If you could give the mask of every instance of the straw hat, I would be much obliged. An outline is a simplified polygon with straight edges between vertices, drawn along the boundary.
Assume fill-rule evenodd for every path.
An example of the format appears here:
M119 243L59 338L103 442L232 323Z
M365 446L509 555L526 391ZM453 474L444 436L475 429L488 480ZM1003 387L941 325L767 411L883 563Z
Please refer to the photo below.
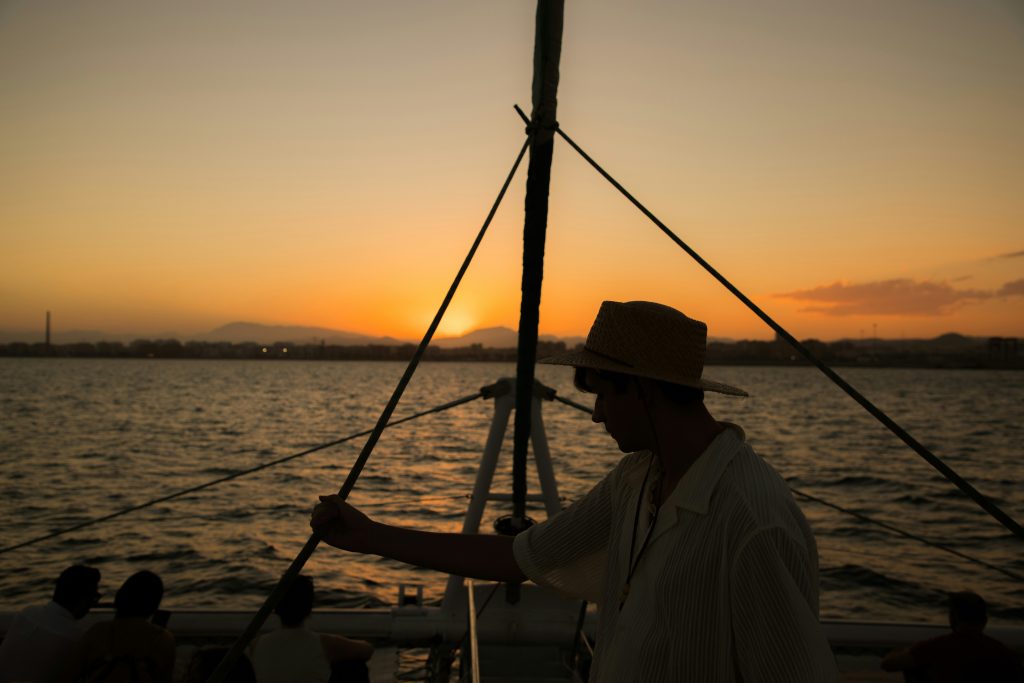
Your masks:
M640 301L624 302L604 301L591 328L583 349L553 357L541 359L541 363L615 371L624 374L655 379L690 387L736 396L748 396L745 391L725 384L704 379L702 375L706 350L707 327L705 323L690 318L670 307L652 302Z

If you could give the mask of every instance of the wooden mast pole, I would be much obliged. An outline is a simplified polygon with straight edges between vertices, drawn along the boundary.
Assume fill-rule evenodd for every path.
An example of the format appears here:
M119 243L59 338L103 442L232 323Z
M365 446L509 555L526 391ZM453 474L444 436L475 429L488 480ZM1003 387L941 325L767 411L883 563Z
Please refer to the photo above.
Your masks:
M525 500L526 496L526 457L531 431L531 406L533 392L545 239L547 223L550 175L553 152L564 8L564 0L537 0L531 127L532 137L525 202L525 212L522 293L518 338L513 463L513 511L511 522L513 533L526 528Z

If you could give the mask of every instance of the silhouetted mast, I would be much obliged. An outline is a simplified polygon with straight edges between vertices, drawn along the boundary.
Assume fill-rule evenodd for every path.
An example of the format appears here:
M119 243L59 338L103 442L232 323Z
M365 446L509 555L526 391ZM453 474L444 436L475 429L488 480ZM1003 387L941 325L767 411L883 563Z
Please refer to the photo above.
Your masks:
M531 411L538 328L551 166L552 161L564 7L564 0L537 0L531 127L532 135L525 202L525 212L522 293L518 338L513 465L513 508L512 525L515 531L525 529L526 459L531 430Z

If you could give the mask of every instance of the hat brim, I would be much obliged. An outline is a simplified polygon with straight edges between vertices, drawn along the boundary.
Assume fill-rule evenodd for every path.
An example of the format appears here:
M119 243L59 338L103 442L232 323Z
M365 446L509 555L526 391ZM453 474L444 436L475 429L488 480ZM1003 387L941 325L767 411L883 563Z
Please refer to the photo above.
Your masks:
M637 368L594 353L584 348L537 360L539 364L562 365L599 370L607 370L629 375L648 378L733 396L747 397L748 393L742 389L723 383L701 378L690 378L674 377L667 374Z

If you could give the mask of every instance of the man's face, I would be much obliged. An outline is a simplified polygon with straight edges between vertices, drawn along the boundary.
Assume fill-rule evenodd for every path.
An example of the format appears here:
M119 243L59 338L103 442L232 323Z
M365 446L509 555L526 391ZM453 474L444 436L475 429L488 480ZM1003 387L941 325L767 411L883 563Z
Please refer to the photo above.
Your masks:
M611 381L601 378L596 372L588 370L586 386L596 394L593 416L593 421L604 425L605 429L615 441L622 452L629 453L651 448L650 421L636 381L631 379L624 389L619 389Z

